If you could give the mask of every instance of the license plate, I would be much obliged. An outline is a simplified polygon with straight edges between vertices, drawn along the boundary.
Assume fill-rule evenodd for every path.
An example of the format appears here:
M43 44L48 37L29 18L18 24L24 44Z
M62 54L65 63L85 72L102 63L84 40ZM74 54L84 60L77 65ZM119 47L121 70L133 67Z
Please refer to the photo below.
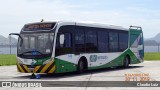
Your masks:
M24 59L24 63L28 63L29 61L26 59Z

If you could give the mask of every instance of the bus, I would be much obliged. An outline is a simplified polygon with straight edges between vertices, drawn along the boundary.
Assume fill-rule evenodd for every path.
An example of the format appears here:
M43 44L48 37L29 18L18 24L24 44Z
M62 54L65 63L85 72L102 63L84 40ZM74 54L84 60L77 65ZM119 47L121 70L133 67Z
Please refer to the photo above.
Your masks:
M124 28L120 26L97 24L91 24L76 22L69 22L60 21L56 22L43 22L31 23L27 24L21 29L20 33L11 33L10 35L19 35L17 47L17 68L18 72L27 73L45 73L50 74L57 73L61 73L77 71L81 73L87 70L98 69L102 68L115 67L120 66L127 67L131 64L137 64L143 62L144 53L144 49L143 36L142 28L137 26L131 26L128 28Z

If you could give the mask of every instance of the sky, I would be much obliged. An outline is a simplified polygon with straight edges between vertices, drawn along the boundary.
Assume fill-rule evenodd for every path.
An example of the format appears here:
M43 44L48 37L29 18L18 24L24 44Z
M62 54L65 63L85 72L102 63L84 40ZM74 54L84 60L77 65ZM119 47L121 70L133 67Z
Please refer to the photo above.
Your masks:
M160 0L0 0L0 35L6 36L7 38L9 33L19 33L24 24L29 23L36 22L40 22L42 18L45 21L67 21L86 22L90 22L102 24L113 25L122 26L128 29L130 25L139 26L143 27L144 36L145 38L149 38L153 37L157 34L160 33Z

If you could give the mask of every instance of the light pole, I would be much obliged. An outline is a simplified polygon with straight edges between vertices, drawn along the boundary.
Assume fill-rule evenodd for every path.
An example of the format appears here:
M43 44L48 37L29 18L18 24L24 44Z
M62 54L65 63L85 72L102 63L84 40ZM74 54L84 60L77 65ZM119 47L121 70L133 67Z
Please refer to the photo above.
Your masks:
M158 51L159 53L159 48L160 42L158 44Z
M10 50L10 55L11 53L11 36L9 34L9 38Z

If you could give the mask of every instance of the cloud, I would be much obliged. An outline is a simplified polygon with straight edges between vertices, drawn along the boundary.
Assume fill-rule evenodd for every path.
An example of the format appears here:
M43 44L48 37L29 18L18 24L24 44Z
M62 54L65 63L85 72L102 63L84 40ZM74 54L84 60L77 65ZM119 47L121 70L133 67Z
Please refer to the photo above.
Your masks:
M142 26L144 30L144 36L147 37L151 37L155 35L159 32L160 28L159 26L160 24L160 19L159 14L160 16L160 11L156 9L150 9L141 3L136 4L129 1L125 1L125 3L121 5L122 4L114 1L112 3L111 0L102 0L101 2L98 0L75 1L73 0L65 1L67 0L16 0L12 1L8 0L4 0L4 1L0 3L0 22L1 26L0 27L0 31L6 30L5 31L4 33L1 33L6 36L11 32L19 32L23 25L27 23L34 22L39 22L42 18L46 21L53 21L57 20L74 21L93 22L107 24L129 27L131 25L135 25Z

